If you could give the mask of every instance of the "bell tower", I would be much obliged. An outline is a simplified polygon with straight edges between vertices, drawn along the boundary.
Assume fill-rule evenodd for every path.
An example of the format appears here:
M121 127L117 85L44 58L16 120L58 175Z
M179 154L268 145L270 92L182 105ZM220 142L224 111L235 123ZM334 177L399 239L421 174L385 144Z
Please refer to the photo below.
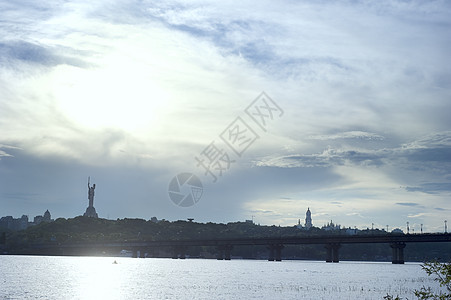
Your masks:
M308 209L306 213L305 224L305 228L309 229L313 226L312 223L311 212L309 208Z

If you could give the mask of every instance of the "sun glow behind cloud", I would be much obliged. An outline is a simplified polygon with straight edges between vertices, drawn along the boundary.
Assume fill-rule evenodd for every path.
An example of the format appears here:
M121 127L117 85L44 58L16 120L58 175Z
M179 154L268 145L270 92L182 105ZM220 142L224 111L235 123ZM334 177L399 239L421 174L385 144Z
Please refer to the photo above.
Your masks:
M141 68L126 61L120 61L120 57L111 57L105 66L88 70L65 66L60 67L53 73L55 91L54 95L59 107L64 115L80 126L91 128L117 128L132 131L144 127L156 126L159 118L168 107L169 97L168 92L156 85L150 74Z

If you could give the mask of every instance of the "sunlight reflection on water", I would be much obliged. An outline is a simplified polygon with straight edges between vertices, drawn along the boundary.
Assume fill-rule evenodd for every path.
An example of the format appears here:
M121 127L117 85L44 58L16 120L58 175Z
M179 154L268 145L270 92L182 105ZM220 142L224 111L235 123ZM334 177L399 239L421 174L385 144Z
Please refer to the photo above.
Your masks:
M389 263L375 263L341 262L337 264L328 264L324 262L295 261L272 262L252 260L240 260L224 261L193 259L182 260L88 257L0 256L0 298L13 299L282 299L380 299L388 293L399 296L413 298L413 290L425 285L438 289L438 285L422 271L419 264L393 265ZM116 259L119 264L112 264Z

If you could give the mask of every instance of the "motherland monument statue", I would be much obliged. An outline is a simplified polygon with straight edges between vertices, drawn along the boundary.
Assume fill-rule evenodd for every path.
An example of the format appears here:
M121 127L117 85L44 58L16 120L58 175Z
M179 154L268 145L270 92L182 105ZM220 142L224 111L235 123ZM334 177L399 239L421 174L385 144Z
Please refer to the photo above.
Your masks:
M85 213L84 212L84 216L89 217L98 218L98 214L97 214L93 204L94 204L94 191L96 186L94 183L92 187L90 185L90 177L88 177L88 197L89 203Z

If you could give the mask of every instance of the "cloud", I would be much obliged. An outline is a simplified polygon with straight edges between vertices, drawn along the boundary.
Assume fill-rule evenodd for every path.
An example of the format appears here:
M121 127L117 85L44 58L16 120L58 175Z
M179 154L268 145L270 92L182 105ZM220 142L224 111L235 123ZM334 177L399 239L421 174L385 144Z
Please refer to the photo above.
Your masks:
M68 57L63 55L59 55L58 52L67 51L67 49L52 49L48 47L37 44L19 40L7 41L9 42L0 43L0 64L12 68L20 62L31 64L37 64L49 67L61 64L66 64L76 66L86 66L88 65L79 59Z
M447 211L451 209L443 208L437 207L433 209L436 209L434 210L443 211Z
M359 213L354 212L352 213L348 213L345 215L350 216L356 216L363 219L364 218L366 218Z
M306 168L321 167L326 168L349 163L354 164L362 164L377 165L381 164L380 157L376 153L356 151L354 150L337 150L329 148L318 154L297 155L293 155L278 157L265 158L259 161L255 162L255 165L260 166L271 166L288 168L293 167L308 167Z
M396 203L397 205L406 206L414 207L415 206L419 206L419 204L418 203L408 202L400 202Z
M320 140L326 140L326 141L338 139L352 139L373 140L382 140L386 139L382 136L374 133L365 132L361 131L347 131L349 132L345 132L328 135L323 135L311 136L307 137L307 139Z
M3 60L16 59L32 63L40 63L46 65L54 65L58 64L58 59L54 56L51 53L47 48L34 44L23 41L15 41L7 43L0 43L0 53Z
M393 165L402 166L406 168L440 168L445 172L449 172L451 164L451 132L447 131L448 132L436 133L429 136L407 144L392 148L374 149L335 149L329 148L320 153L267 157L255 162L255 165L260 166L291 167L330 167L347 164L356 165L370 165L374 166ZM417 165L411 164L413 161L421 165ZM347 145L346 148L352 148L352 145ZM441 185L443 188L447 185ZM440 162L441 166L436 163Z
M377 64L400 64L408 63L405 59L395 62L392 57L402 52L405 46L414 42L403 38L424 26L435 28L440 31L445 30L438 25L428 22L423 15L433 13L437 21L448 23L446 13L450 9L437 4L424 5L416 3L410 6L393 5L392 3L379 5L358 1L351 6L347 4L338 5L331 3L285 3L295 18L291 18L286 9L270 2L261 2L257 8L251 5L223 2L220 9L215 5L203 2L185 3L171 0L171 2L147 4L146 13L173 29L209 40L226 53L239 54L257 66L270 72L288 74L310 79L314 78L357 75L363 71L361 62L372 62L378 70ZM370 37L388 32L384 29L398 27L399 31L384 35L383 43L377 43ZM328 23L317 21L327 15L334 16L339 12L344 17ZM362 53L348 51L357 48L363 49ZM411 54L420 55L420 52L410 50ZM367 26L378 22L378 26ZM384 56L388 51L393 54ZM381 11L385 12L382 16Z
M430 215L429 213L418 213L416 214L410 214L406 217L411 218L418 218Z
M268 210L251 210L250 212L261 214L269 214L274 215L274 211Z
M7 157L10 156L8 157L12 156L10 155L4 151L2 150L0 150L0 157Z
M2 156L3 157L12 157L14 156L8 153L4 150L2 149L22 150L21 149L21 148L8 145L6 145L0 144L0 160Z
M406 187L406 190L410 192L421 192L430 194L434 194L442 192L451 192L451 183L425 183L420 186L416 187Z

